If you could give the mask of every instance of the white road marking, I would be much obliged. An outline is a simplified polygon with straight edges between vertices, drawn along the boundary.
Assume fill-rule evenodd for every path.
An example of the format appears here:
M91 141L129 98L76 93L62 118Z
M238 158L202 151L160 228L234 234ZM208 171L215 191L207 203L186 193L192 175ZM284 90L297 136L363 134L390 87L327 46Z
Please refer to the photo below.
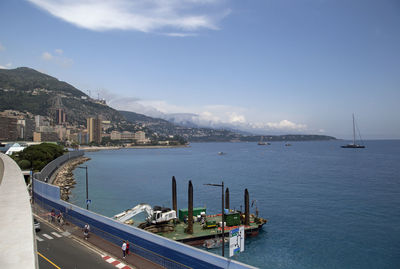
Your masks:
M124 263L120 263L116 265L116 267L121 269L122 268L126 266Z
M62 237L62 236L55 232L52 232L53 235L59 238Z
M54 238L49 235L47 234L42 234L43 236L49 239L53 239Z
M41 241L45 241L43 239L38 236L36 236L36 240Z
M108 263L113 263L111 262L117 261L115 259L110 257L110 258L106 260Z
M69 236L72 234L66 231L61 234L64 236Z

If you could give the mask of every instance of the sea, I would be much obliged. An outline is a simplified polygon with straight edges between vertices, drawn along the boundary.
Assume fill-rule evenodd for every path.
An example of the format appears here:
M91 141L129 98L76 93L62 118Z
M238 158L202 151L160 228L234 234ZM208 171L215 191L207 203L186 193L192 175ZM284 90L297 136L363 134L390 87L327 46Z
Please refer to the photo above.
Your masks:
M172 207L171 180L174 175L177 182L178 208L187 208L189 179L194 185L194 207L206 207L208 214L220 213L221 208L221 188L206 185L223 183L230 190L230 204L232 209L244 209L244 190L248 189L253 206L249 208L254 214L257 207L261 217L269 220L257 237L246 238L245 251L231 258L261 268L308 268L350 268L355 269L378 268L400 268L400 140L387 140L365 141L366 149L345 149L340 147L349 141L291 142L291 147L282 142L274 142L269 145L261 146L256 143L192 143L186 148L138 149L103 150L84 154L92 159L86 163L88 167L90 210L110 217L140 203ZM72 203L84 207L86 199L85 169L76 169L74 173L77 183L70 198ZM213 249L212 253L221 254L221 249ZM225 255L229 253L227 245Z

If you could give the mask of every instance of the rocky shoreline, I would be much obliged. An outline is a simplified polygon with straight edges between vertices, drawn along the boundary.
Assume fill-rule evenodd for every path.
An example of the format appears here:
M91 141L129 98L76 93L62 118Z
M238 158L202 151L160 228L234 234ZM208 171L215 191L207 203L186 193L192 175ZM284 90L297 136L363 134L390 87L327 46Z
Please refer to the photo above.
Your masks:
M69 200L69 194L71 193L71 189L73 188L76 183L72 171L79 165L89 160L90 160L90 158L82 156L82 157L77 158L70 161L65 164L58 170L53 182L53 184L60 187L60 195L62 200L67 201Z

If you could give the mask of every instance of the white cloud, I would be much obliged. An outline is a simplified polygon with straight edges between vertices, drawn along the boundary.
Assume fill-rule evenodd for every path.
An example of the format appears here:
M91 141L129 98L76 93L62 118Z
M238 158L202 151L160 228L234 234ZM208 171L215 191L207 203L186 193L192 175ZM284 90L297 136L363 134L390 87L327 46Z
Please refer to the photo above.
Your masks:
M0 51L4 51L6 49L2 44L0 41Z
M164 34L164 35L172 37L186 37L193 36L197 36L197 34L191 33L168 33Z
M281 120L280 122L276 122L258 123L252 123L251 126L256 129L276 130L285 130L292 131L290 130L297 131L305 131L308 127L304 124L298 124L285 119L286 120Z
M134 30L144 32L153 32L166 29L175 29L181 31L194 31L200 29L218 29L217 23L231 12L226 6L227 0L153 0L141 1L119 0L98 1L94 0L27 0L56 17L82 28L98 31L113 30L113 29L126 30Z
M51 53L47 52L43 52L42 55L42 59L46 61L49 61L53 59L53 55Z
M194 107L194 106L187 107L177 106L162 100L143 100L136 98L128 98L119 96L111 93L104 89L101 93L101 97L106 99L108 104L116 109L121 110L131 111L153 117L168 119L174 119L175 122L183 122L190 121L200 126L216 128L227 127L248 131L252 131L257 133L270 132L300 132L309 131L307 125L290 121L286 119L276 122L253 122L246 117L247 109L240 107L224 105L211 105Z
M12 65L11 61L9 64L8 62L5 66L1 65L0 64L0 69L9 69Z
M55 63L63 67L68 67L72 65L73 64L73 60L62 55L63 54L63 50L61 49L55 49L55 53L58 55L54 55L49 52L43 52L41 58L46 61Z

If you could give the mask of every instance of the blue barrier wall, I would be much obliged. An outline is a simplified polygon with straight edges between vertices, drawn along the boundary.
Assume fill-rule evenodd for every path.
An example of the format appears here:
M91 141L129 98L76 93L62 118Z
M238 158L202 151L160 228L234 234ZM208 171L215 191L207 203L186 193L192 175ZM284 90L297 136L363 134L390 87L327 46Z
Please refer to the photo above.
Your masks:
M76 151L72 151L67 153L62 156L61 156L49 163L43 168L41 172L37 173L35 173L35 178L40 180L43 181L46 177L50 177L62 164L70 160L84 155L84 151L80 150Z
M135 254L142 256L167 268L230 268L234 269L245 268L253 268L253 267L212 254L181 243L157 235L119 222L112 219L84 209L64 201L60 199L59 187L35 180L34 185L34 191L35 201L47 209L55 209L63 212L67 219L69 221L80 227L87 223L91 225L91 232L117 245L121 245L122 240L129 240L134 247L132 250Z

